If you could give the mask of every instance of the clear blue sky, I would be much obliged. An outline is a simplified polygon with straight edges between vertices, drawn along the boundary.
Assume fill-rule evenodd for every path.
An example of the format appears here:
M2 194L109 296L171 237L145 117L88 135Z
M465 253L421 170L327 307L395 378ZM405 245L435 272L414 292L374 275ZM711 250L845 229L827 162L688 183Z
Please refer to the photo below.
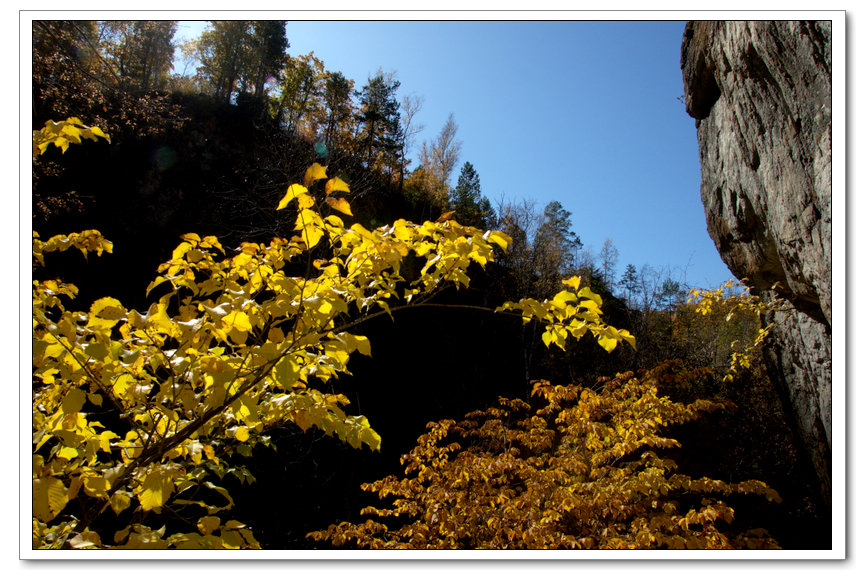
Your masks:
M540 211L551 200L559 200L572 214L573 228L586 247L597 252L609 236L620 252L617 279L628 263L671 269L674 278L694 286L714 286L732 277L707 234L700 194L700 173L695 125L678 99L683 92L679 59L684 22L648 21L591 22L467 21L288 21L287 30L291 56L314 52L328 70L342 72L360 88L376 70L393 71L401 84L399 95L417 94L425 99L417 120L426 126L417 143L435 138L451 112L459 126L463 162L470 161L479 173L483 192L491 201L534 199ZM180 23L179 35L197 35L205 23Z

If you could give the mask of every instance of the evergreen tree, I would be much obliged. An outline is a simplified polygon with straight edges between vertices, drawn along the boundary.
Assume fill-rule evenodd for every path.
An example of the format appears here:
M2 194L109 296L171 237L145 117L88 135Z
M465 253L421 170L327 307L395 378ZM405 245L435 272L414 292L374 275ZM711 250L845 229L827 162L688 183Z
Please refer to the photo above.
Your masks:
M388 168L395 169L398 165L404 137L400 121L400 106L396 98L396 92L401 83L380 71L376 75L370 78L359 94L361 111L357 118L360 125L359 145L368 167Z
M541 223L536 235L534 246L537 259L539 285L544 295L550 294L553 290L557 289L561 279L570 273L573 267L577 250L582 247L581 239L572 231L571 212L566 211L559 201L553 201L545 206Z
M481 187L478 173L470 162L466 162L463 166L456 186L452 191L450 197L450 203L455 212L455 217L460 223L486 229L490 228L495 221L495 213L489 200L481 194Z
M678 305L684 303L687 293L680 283L668 277L664 280L660 289L657 293L657 298L666 310L671 311Z
M619 282L625 293L625 298L627 303L630 308L634 308L634 296L639 288L639 280L637 270L635 264L628 264Z

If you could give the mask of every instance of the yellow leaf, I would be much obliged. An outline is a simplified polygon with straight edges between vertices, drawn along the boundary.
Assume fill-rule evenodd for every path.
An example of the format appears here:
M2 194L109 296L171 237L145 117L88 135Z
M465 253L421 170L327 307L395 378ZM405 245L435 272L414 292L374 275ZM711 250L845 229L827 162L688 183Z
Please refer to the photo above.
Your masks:
M241 332L248 332L253 329L248 316L244 312L238 311L233 311L222 318L222 322Z
M279 203L276 209L279 210L283 209L294 199L302 195L311 198L307 195L308 189L298 184L293 184L288 189L285 195Z
M74 549L81 549L89 547L102 547L101 539L96 532L86 530L76 535L69 540L70 547Z
M317 163L315 163L307 169L305 175L304 179L304 183L307 188L311 186L314 181L327 178L326 171L326 166L323 166Z
M243 442L247 441L249 438L249 430L245 427L241 426L236 429L235 433L235 437L238 441Z
M351 211L350 204L343 198L336 198L328 197L324 200L330 207L344 214L349 215L353 215Z
M95 301L90 308L90 316L106 320L116 321L121 319L126 315L126 311L123 307L119 300L110 297L106 297Z
M276 364L274 368L274 376L279 385L284 389L290 388L298 379L300 375L300 368L293 359L295 358L289 355L285 357Z
M216 516L204 516L198 520L197 526L202 535L208 535L218 528L220 523L220 518Z
M619 335L635 349L636 349L635 336L631 335L629 331L625 330L619 330Z
M131 505L131 498L126 492L118 491L113 494L110 498L110 505L115 514L119 514Z
M598 307L602 306L602 300L600 296L592 291L587 287L583 287L585 288L580 289L577 295L582 298L586 298L596 303Z
M552 301L552 303L560 308L564 309L567 305L568 302L576 302L576 296L572 292L566 291L561 291L555 295Z
M296 230L301 231L302 239L309 249L311 249L316 246L324 234L324 225L320 216L317 212L303 208L299 213L296 222Z
M268 333L267 338L269 342L281 343L285 338L284 332L278 328L271 328Z
M578 276L574 276L561 282L565 285L577 289L581 282L581 278Z
M361 441L369 446L371 450L376 451L380 450L381 442L381 438L373 429L369 428L365 428L361 433L360 437Z
M356 345L357 351L366 356L371 356L371 346L368 337L355 335L354 338L356 341Z
M327 182L325 186L325 193L328 195L335 191L350 192L349 185L338 177L334 177Z
M618 343L614 338L611 338L605 335L601 335L598 339L598 344L608 352L612 352L616 347Z
M160 508L168 499L174 488L174 483L169 473L161 470L156 470L147 475L144 481L140 492L138 495L142 508L146 511Z
M33 514L37 519L47 523L63 510L67 503L68 499L66 488L60 480L52 477L33 479Z
M503 233L499 231L489 231L487 237L488 241L492 242L496 244L504 250L507 250L508 246L512 243L512 238Z
M85 401L86 397L85 392L79 389L73 389L64 397L60 407L64 413L76 413L80 411Z
M107 493L110 488L109 482L103 477L99 476L95 477L89 477L84 479L84 489L86 494L92 497L103 497L108 498Z

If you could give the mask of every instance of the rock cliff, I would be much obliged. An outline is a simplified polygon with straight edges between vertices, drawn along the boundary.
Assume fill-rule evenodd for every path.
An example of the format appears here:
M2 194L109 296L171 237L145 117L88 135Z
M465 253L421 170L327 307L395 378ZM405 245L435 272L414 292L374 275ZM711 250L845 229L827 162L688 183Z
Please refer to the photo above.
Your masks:
M687 112L696 119L702 177L701 196L705 207L708 231L726 264L739 279L746 279L767 299L779 295L785 299L785 311L769 315L775 325L765 353L771 376L788 408L804 448L812 462L824 507L831 503L831 23L778 21L697 22L686 24L681 59Z

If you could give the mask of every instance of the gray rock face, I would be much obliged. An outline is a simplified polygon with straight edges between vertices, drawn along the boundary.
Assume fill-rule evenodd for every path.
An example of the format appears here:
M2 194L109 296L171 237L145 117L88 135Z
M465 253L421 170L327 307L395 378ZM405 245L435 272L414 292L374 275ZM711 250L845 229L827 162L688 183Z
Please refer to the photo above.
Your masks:
M723 259L739 279L745 279L765 297L783 296L789 309L769 316L775 324L766 354L773 380L787 403L815 469L825 504L830 505L831 485L831 23L825 22L688 22L682 45L682 65L687 112L696 120L702 173L701 196L705 207L708 230Z

